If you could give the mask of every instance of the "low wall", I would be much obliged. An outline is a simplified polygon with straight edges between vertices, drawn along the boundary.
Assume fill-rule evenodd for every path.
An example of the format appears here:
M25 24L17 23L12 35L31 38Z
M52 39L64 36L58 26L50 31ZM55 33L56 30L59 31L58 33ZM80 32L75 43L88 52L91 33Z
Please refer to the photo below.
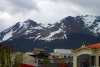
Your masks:
M69 64L65 63L61 64L63 63L57 63L53 64L55 63L51 63L49 64L40 64L40 67L69 67Z

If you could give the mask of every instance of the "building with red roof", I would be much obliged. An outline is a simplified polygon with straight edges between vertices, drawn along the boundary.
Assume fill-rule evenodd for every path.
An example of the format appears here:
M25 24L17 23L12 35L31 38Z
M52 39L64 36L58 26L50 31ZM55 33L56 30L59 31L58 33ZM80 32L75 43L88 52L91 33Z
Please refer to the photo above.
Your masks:
M73 56L73 67L100 67L100 43L95 43L97 44L90 44L86 46L85 45L84 43L81 47L80 47L76 49L72 50Z

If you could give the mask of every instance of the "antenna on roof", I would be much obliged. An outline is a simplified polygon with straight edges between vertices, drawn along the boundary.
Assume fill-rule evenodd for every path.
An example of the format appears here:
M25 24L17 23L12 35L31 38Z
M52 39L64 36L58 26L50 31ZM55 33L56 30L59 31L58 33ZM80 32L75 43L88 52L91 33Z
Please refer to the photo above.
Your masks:
M83 42L81 47L85 47L85 43Z
M84 41L82 44L83 45L85 45Z

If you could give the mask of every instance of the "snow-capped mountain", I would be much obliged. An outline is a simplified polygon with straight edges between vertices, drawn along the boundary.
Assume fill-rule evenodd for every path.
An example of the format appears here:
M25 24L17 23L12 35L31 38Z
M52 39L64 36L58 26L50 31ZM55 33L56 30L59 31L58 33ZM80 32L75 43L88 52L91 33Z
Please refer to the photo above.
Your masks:
M90 32L92 32L95 36L99 36L100 34L100 16L96 16L90 15L92 16L87 15L86 16L82 16L81 15L80 20L81 18L84 23L84 28L88 28ZM78 15L76 18L76 22L78 17L79 19L79 17Z
M11 40L15 38L23 37L27 39L34 39L34 41L38 39L41 40L50 41L55 39L59 39L60 38L61 39L65 37L66 38L67 38L66 35L66 31L63 30L63 26L64 26L62 23L61 27L54 29L52 28L56 26L56 24L47 24L49 25L42 24L38 24L35 22L29 19L29 20L26 21L22 23L20 22L17 23L11 27L1 32L0 34L1 38L0 36L1 41ZM55 34L59 34L60 33L64 33L63 36L59 37L54 37Z
M4 41L12 37L14 37L19 34L22 35L24 34L22 33L26 31L26 33L24 35L28 33L28 30L32 30L30 28L34 27L38 25L37 23L29 19L30 20L28 20L24 22L23 23L19 22L9 28L5 30L0 33L0 38L3 42ZM31 31L30 32L31 34Z
M86 16L76 16L76 17L69 16L64 18L64 19L62 19L61 20L53 24L47 24L46 26L45 24L42 24L41 23L39 24L32 20L29 19L23 22L19 22L12 26L11 27L3 31L0 33L0 40L2 43L6 43L7 42L7 43L10 42L10 43L14 41L15 42L15 40L20 40L21 39L25 42L23 39L26 39L30 41L31 39L32 43L34 43L38 41L47 41L47 42L52 43L54 41L56 42L56 39L57 41L62 41L63 42L62 40L65 40L64 43L66 44L66 43L69 43L72 40L73 41L74 37L76 37L76 40L77 38L80 38L81 41L80 42L85 41L85 39L87 39L87 36L89 38L88 36L91 36L91 39L93 37L93 38L99 38L100 37L100 16L86 15ZM80 38L81 36L84 36L84 38ZM99 40L97 39L96 42L99 42ZM22 42L21 44L23 44ZM78 36L77 36L78 33ZM86 36L86 38L85 37ZM70 40L70 39L72 39ZM84 39L82 40L82 39ZM65 43L65 42L67 42ZM76 36L77 36L77 37ZM98 40L98 41L97 40ZM39 42L38 42L39 43ZM91 42L90 42L91 43ZM14 43L15 44L15 43ZM20 44L20 43L19 43ZM26 46L26 45L25 45Z

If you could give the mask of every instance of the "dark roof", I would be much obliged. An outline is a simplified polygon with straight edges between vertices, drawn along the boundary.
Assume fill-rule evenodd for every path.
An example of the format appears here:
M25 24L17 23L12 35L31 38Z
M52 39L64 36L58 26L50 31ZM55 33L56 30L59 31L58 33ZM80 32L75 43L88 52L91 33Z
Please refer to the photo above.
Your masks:
M37 49L39 48L33 48L33 51L39 51L37 50L41 51L45 51L45 50L41 48Z

